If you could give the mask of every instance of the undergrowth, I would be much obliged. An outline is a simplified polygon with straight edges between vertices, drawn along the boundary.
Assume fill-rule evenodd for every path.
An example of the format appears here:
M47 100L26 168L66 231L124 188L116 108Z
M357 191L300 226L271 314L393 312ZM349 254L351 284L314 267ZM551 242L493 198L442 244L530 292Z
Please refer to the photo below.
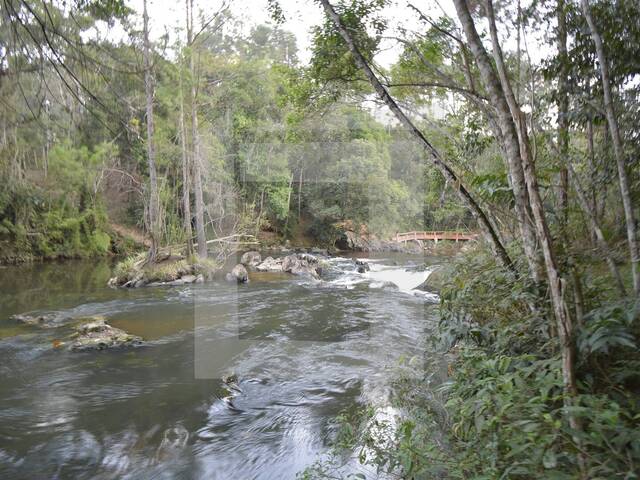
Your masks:
M344 418L356 446L367 446L367 457L360 460L380 472L391 472L392 476L407 479L579 479L637 479L640 471L640 334L637 303L629 299L618 299L599 273L590 277L588 268L582 271L585 313L575 339L579 394L567 405L564 396L560 355L548 305L531 306L535 297L531 286L509 276L496 266L488 255L476 251L459 258L454 265L453 274L441 292L440 323L431 343L425 346L429 360L418 368L406 365L401 369L394 387L394 402L401 412L394 425L383 425L390 442L384 445L371 444L371 425ZM331 462L325 462L323 468L307 469L305 478L332 478ZM578 428L571 428L568 422L569 413L578 420ZM437 359L448 359L444 376Z

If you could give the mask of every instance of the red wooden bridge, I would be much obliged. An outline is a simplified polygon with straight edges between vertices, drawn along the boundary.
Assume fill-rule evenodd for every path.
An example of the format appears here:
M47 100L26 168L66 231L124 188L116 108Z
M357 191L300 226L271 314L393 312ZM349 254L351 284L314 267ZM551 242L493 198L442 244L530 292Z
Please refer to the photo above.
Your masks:
M393 240L397 242L405 242L415 240L431 240L435 241L444 240L452 240L456 242L461 241L467 241L477 239L478 233L450 231L413 231L411 232L397 233Z

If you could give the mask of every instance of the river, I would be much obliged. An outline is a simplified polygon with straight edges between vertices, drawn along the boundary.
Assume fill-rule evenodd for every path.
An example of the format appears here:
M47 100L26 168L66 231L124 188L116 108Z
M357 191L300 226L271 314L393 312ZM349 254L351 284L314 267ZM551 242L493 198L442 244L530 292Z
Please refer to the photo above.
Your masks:
M322 282L281 274L252 274L250 284L237 286L219 282L177 287L154 287L125 290L106 287L112 265L109 261L79 261L0 268L0 478L15 479L119 479L123 478L292 479L309 465L326 456L337 430L336 415L369 404L381 409L388 406L389 389L400 359L421 357L426 334L437 318L434 296L415 296L410 290L425 279L429 271L407 271L406 265L418 263L436 264L439 259L386 255L371 261L372 272L357 274L352 259L335 257L326 264ZM16 325L12 313L52 313L73 319L101 314L114 326L145 338L144 346L125 350L76 353L55 345L71 333L70 321L53 328ZM343 471L359 471L371 479L378 475L353 461Z

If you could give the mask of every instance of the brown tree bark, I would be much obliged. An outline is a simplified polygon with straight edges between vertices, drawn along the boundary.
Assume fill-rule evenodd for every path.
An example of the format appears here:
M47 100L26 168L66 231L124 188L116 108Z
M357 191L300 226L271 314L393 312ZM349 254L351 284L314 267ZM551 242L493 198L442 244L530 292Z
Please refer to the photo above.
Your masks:
M195 63L195 55L193 37L193 0L187 0L187 12L188 16L187 35L187 43L190 50L191 94L191 116L192 138L192 157L191 155L195 204L195 213L197 244L198 257L202 258L207 258L207 250L204 217L204 207L202 181L202 160L201 156L197 110L197 93Z
M599 65L603 90L605 112L617 165L620 190L624 209L627 237L632 267L633 284L635 295L640 295L640 247L638 243L636 228L636 220L632 202L630 184L626 170L624 151L616 114L614 109L609 72L608 60L604 48L604 43L591 14L589 0L581 0L582 9L588 24L595 47Z
M151 246L148 255L148 262L153 263L156 258L159 242L159 203L154 138L154 124L153 101L154 91L151 56L151 48L149 38L149 19L147 9L147 0L143 1L143 32L144 52L143 56L145 73L144 77L145 83L146 105L147 145L147 151L149 174L149 203L148 212L149 230L151 238Z
M345 42L356 64L363 72L376 92L400 122L424 148L434 164L452 184L457 186L457 192L462 200L469 208L498 261L508 269L515 271L512 261L501 242L497 232L486 214L463 184L456 174L443 160L440 154L406 115L387 91L375 74L356 45L347 28L342 24L342 20L328 0L320 0L325 12Z
M186 240L186 251L188 256L193 255L193 235L191 223L191 214L190 191L191 177L188 153L187 134L185 124L185 119L182 74L182 64L180 64L179 81L179 93L180 115L179 122L181 150L181 163L183 187L182 197L183 217L183 223Z

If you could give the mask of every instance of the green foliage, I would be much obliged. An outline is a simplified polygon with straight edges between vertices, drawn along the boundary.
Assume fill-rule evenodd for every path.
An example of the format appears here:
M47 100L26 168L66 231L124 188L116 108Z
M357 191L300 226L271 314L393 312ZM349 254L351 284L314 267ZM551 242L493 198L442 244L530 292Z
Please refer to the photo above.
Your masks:
M490 201L505 204L512 206L513 204L513 195L512 190L508 183L506 173L502 172L498 174L483 174L475 176L472 181L472 185L478 193L481 196Z
M3 219L0 225L0 244L3 244L1 261L10 262L22 261L37 258L59 258L85 257L108 254L111 250L111 238L107 232L106 216L101 206L86 202L82 195L74 195L73 183L59 184L70 189L55 196L51 190L45 197L45 191L39 188L6 184L6 188L2 190L3 203L0 207L0 213Z
M150 282L164 282L176 280L182 276L191 273L191 266L187 260L179 260L177 261L168 261L153 265L150 265L144 268L144 277Z
M140 253L138 254L132 255L117 263L114 269L114 276L117 280L117 284L123 284L128 281L133 280L140 271L139 266L144 262L146 254L144 253Z
M402 413L392 421L371 423L357 421L358 415L342 416L347 442L335 443L340 449L357 450L361 461L377 469L411 479L449 478L454 479L536 478L563 479L586 478L626 479L637 478L637 467L640 461L640 438L637 434L640 411L638 395L640 357L637 346L640 335L637 303L607 298L608 290L588 288L585 292L585 305L598 304L587 313L577 335L579 394L568 398L564 388L557 338L549 333L549 315L541 304L534 315L528 306L535 297L528 287L497 266L486 252L476 250L457 259L446 286L442 290L438 331L426 347L426 361L419 368L410 362L401 366L394 387L393 401ZM314 468L318 475L308 478L325 478L338 472L338 462L334 459ZM568 420L571 415L580 428L573 428Z
M637 309L625 302L621 303L608 304L601 308L591 311L585 318L585 324L577 343L579 351L586 355L609 354L610 350L617 349L625 349L638 350L634 330L637 313Z
M344 41L330 19L325 19L324 24L313 29L313 49L310 70L310 77L321 82L322 87L329 86L327 95L335 99L342 98L340 82L362 80L362 74L356 65ZM349 1L333 6L339 14L343 25L350 30L354 41L359 50L368 61L372 60L380 42L382 34L386 28L386 23L379 11L388 2L384 0L364 1L358 0ZM360 91L368 91L371 89L365 81L359 84Z

